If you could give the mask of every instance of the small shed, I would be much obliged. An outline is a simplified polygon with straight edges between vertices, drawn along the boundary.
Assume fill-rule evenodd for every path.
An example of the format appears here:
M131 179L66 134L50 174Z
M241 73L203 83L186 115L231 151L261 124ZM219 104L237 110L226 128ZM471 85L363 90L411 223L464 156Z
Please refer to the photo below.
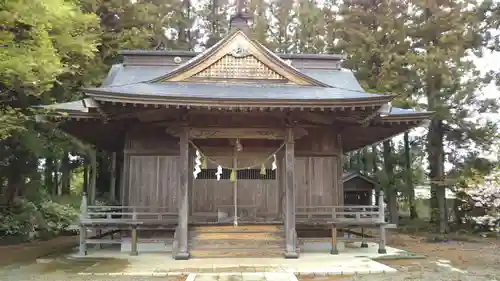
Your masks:
M375 188L378 182L373 178L363 174L357 171L351 171L343 174L344 200L344 205L372 205L377 204L377 199L375 195Z

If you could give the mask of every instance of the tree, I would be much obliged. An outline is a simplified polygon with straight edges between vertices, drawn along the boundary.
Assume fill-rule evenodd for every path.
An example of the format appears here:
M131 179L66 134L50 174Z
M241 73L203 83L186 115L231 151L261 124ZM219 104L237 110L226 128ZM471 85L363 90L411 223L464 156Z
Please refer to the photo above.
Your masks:
M418 94L424 95L427 100L427 109L434 112L429 128L427 149L429 166L429 175L431 182L431 196L432 220L439 224L440 232L444 233L448 230L447 221L447 211L445 197L446 177L444 167L447 155L449 161L453 163L460 161L460 149L485 149L492 143L491 133L495 126L490 123L482 125L473 121L474 112L485 112L494 108L494 102L490 100L481 100L477 92L484 81L477 71L470 55L472 51L480 50L483 42L485 9L478 1L469 0L460 2L448 0L436 1L428 1L420 0L412 2L410 14L411 23L409 35L412 41L411 49L414 55L414 61L413 66L418 74L419 84L414 84Z
M82 70L82 65L93 58L94 53L97 49L99 30L97 18L91 14L81 12L78 6L71 2L58 0L39 1L35 0L23 1L0 1L0 21L4 24L0 30L0 105L1 126L0 143L6 154L2 153L3 171L7 176L7 184L5 200L9 205L17 194L22 194L26 181L25 177L30 174L36 175L38 160L35 153L40 152L43 148L38 141L41 132L37 132L35 122L31 119L32 111L31 106L45 99L50 98L50 91L61 82L60 77L78 75Z
M415 76L413 71L409 66L411 52L409 50L410 42L407 38L407 17L408 3L404 1L389 1L385 0L367 1L344 1L340 6L338 15L341 19L336 22L338 43L336 45L337 50L346 55L345 66L354 71L364 89L371 92L397 94L396 103L403 104L408 104L407 100L412 98L412 80ZM397 203L397 191L394 176L395 163L391 141L384 141L384 169L378 172L381 184L386 190L386 194L389 200L389 211L391 215L391 220L396 223L398 218Z

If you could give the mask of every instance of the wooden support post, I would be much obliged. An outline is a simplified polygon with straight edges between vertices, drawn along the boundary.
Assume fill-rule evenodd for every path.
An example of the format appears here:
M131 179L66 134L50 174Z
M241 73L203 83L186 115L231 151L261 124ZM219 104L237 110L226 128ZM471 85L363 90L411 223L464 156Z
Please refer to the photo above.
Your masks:
M335 225L332 225L331 230L331 249L330 254L334 255L338 254L337 234L337 229Z
M285 176L285 198L286 218L285 222L286 234L286 243L285 258L298 258L299 256L297 252L296 237L296 209L295 211L296 203L296 191L294 170L295 166L294 141L293 131L291 127L287 127L287 131L285 147L285 166L286 171Z
M361 237L362 239L361 244L361 248L368 248L368 245L365 240L364 228L361 228Z
M87 202L87 197L86 193L83 193L80 208L80 219L79 240L79 255L83 256L87 254L86 243L86 228L83 224L83 219L84 221L87 217L87 209L88 211Z
M131 228L131 250L130 255L133 256L137 256L138 254L137 247L137 243L138 239L137 238L137 226L135 225L134 224Z
M91 168L90 183L89 202L91 205L94 204L96 196L96 190L97 170L97 156L95 148L91 153Z
M117 154L116 152L112 152L112 158L110 178L110 184L109 199L112 203L113 202L116 200L116 166Z
M175 260L185 260L189 259L188 244L188 228L189 206L188 190L189 174L189 141L188 137L189 131L187 127L182 129L180 135L180 161L179 165L181 173L180 176L180 183L178 187L178 250L175 256Z
M386 248L386 239L385 218L385 209L384 198L384 194L383 190L380 190L379 193L379 215L381 224L380 225L379 240L380 238L378 252L379 254L383 254L387 253Z
M235 175L235 178L233 184L233 203L234 211L233 226L236 227L238 226L238 193L237 166L237 149L236 144L233 151L233 167ZM231 173L233 172L232 170Z
M129 199L129 194L130 186L129 188L130 170L130 155L129 155L125 153L123 155L123 160L121 174L120 193L121 201L121 205L128 205L130 200Z

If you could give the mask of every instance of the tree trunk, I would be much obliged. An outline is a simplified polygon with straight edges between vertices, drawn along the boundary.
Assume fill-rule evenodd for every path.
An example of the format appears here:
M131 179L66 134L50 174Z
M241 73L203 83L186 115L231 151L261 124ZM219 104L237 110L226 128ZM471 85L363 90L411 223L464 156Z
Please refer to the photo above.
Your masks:
M20 173L12 172L8 174L7 181L7 186L5 194L5 202L7 206L10 206L13 202L15 198L18 194L21 188L23 181L22 182L22 177ZM16 164L10 164L14 166Z
M413 184L412 170L411 159L411 154L409 138L409 133L405 131L404 136L404 144L405 166L406 172L405 170L406 180L406 187L408 196L410 215L410 219L415 219L419 217L416 210L415 199L415 192Z
M65 152L61 160L61 195L68 195L70 192L70 179L71 175L70 162L69 157L67 152Z
M46 189L49 194L52 194L54 187L54 161L53 157L47 157L45 162L44 175L44 184Z
M376 177L378 172L378 165L377 167L378 162L377 159L378 155L378 150L376 145L373 145L372 148L372 156L373 154L372 163L372 169L373 177ZM379 195L379 189L381 188L378 184L375 188L375 205L378 205Z
M431 218L433 222L439 222L439 231L444 234L448 231L447 216L445 193L444 174L444 155L443 142L444 134L442 121L435 116L431 121L428 134L428 158L430 174L429 175L431 183Z
M89 171L88 164L87 162L84 163L83 176L83 185L82 189L83 193L88 194Z
M388 205L390 217L390 222L396 224L398 223L399 217L397 199L397 191L394 185L394 167L392 159L392 145L390 141L383 141L383 148L384 166L387 179L386 193L388 200Z

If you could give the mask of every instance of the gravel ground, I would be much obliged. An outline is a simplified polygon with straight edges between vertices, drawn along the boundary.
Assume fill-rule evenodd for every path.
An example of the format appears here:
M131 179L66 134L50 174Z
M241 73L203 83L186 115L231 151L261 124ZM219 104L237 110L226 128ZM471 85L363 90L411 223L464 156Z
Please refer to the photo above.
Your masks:
M313 276L307 277L299 277L299 281L327 281L346 280L369 281L384 281L388 280L403 281L500 281L500 241L483 239L479 242L458 242L436 243L428 242L426 238L392 234L389 240L389 245L427 256L427 259L412 259L379 261L398 270L397 273L374 275L340 276L330 277ZM89 280L96 281L153 281L157 280L168 281L184 281L184 278L174 277L136 277L124 276L116 277L94 276L80 276L76 274L76 268L71 271L52 268L46 264L29 264L23 266L0 268L0 281L64 281L68 280L83 281Z

